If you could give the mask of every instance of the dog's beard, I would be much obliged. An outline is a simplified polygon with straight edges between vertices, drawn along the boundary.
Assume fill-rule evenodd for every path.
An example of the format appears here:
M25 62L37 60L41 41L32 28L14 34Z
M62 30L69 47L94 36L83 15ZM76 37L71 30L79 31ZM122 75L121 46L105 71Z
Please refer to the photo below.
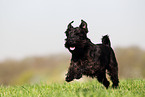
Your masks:
M72 43L74 44L68 44L70 43L66 41L65 46L70 52L76 52L80 53L80 51L84 49L86 45L86 41L79 41Z
M66 41L65 46L68 50L73 51L77 48L75 44L70 44L67 42Z

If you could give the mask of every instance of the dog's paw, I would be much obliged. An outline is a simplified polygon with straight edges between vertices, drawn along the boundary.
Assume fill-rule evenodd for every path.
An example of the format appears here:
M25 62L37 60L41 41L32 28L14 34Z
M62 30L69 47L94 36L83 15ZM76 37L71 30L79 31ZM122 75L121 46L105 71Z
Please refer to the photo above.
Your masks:
M73 80L73 78L67 77L65 79L66 82L69 82Z
M113 83L112 88L117 89L118 88L118 84L114 84Z
M75 77L76 79L80 79L82 76L82 74L80 74Z

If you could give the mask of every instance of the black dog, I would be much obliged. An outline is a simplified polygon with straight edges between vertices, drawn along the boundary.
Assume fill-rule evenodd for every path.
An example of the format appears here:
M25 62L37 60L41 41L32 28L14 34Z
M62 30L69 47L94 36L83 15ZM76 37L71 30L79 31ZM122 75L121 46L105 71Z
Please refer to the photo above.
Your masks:
M72 57L69 69L67 74L66 81L69 82L73 80L74 79L79 79L83 76L81 75L86 75L88 76L97 78L99 82L100 82L107 88L108 88L110 83L109 82L106 77L106 71L108 71L108 73L110 76L113 83L113 87L117 88L119 83L118 74L118 65L115 56L114 52L110 46L111 45L110 42L109 38L107 35L103 36L102 40L102 44L93 44L87 36L88 31L86 22L82 20L80 26L75 28L71 25L73 22L73 21L69 24L67 29L65 33L66 33L67 38L66 40L65 47L72 53Z

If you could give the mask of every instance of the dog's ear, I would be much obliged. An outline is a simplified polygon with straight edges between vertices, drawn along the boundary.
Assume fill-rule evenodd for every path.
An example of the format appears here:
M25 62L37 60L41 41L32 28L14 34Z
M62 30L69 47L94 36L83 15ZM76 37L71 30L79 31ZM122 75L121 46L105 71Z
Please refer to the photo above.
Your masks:
M72 23L75 21L72 21L72 22L68 24L67 30L65 32L66 36L67 36L70 29L75 27L72 26Z
M81 23L79 27L85 29L88 33L87 23L83 20L81 20Z
M72 23L75 21L72 21L72 22L68 24L68 29L69 29L73 28Z

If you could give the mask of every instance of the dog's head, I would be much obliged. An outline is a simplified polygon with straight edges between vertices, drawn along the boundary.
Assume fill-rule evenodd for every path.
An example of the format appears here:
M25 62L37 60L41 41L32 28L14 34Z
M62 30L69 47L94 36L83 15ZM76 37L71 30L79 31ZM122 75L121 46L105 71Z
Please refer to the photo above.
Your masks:
M74 21L73 21L70 23L69 24L67 30L65 32L67 38L65 39L66 43L65 42L65 47L68 48L69 51L72 52L76 50L84 47L86 42L87 42L87 38L88 40L87 35L88 31L87 24L85 21L81 20L81 23L79 27L73 27L72 24Z

